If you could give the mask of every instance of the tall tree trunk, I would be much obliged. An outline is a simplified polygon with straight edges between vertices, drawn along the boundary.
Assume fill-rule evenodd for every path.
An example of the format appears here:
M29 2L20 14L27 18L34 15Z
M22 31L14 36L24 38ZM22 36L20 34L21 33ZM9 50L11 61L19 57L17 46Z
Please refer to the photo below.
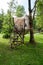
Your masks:
M29 12L29 21L30 33L30 41L28 42L33 43L34 43L34 38L33 27L33 22L32 15L31 4L31 0L28 0Z

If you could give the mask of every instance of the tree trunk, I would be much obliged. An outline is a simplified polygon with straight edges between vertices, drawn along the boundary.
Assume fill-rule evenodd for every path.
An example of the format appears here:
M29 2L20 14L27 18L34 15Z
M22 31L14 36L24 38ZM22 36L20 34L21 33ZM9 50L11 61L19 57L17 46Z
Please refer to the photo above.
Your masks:
M34 38L33 27L33 21L32 16L31 5L31 0L28 0L29 12L29 21L30 33L30 41L28 42L33 43L34 43Z

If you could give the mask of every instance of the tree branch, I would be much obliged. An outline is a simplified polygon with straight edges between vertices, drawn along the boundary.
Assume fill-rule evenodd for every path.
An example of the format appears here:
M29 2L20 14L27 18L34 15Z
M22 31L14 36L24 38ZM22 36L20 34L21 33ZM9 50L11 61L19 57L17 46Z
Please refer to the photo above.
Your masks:
M38 1L39 0L36 0L35 3L35 4L32 10L33 14L33 19L34 21L36 10L36 5Z
M33 13L34 8L35 8L38 1L39 0L36 0L34 4L34 6L32 10Z

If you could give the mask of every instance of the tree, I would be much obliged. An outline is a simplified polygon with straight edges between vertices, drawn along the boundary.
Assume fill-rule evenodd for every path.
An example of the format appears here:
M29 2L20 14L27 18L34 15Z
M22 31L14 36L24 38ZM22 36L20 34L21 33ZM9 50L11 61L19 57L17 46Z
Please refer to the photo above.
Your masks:
M2 28L4 20L4 11L5 10L1 9L0 20L0 32L2 32Z
M29 12L29 20L30 32L30 41L29 42L31 43L35 43L33 30L33 21L35 17L36 7L37 0L35 2L33 9L31 9L31 0L28 0ZM33 15L32 17L32 13L33 11Z
M3 37L5 38L9 38L12 32L13 28L13 22L12 15L14 14L16 6L16 4L15 0L12 0L8 3L9 7L9 8L6 15L5 14L3 25L3 32L5 33Z
M12 17L15 13L15 12L17 5L16 6L17 2L18 1L12 0L8 3L9 5L9 11L8 9L10 19L10 23L8 23L12 25L11 26L9 25L11 28L13 23L12 21L14 20L12 18L14 17Z
M9 38L13 29L13 20L11 23L11 12L8 10L6 15L4 17L3 28L3 33L5 33L3 37L5 38Z
M24 6L18 5L16 9L16 16L21 17L25 14L25 11Z
M43 28L43 0L39 0L37 4L37 17L36 15L37 27L39 28Z
M13 16L14 12L15 14L15 10L17 6L17 1L16 0L12 0L8 3L9 7L9 10Z
M3 37L6 38L10 37L10 33L11 29L10 24L11 26L10 22L11 18L9 10L6 15L4 17L3 27L3 31L1 32L5 33Z

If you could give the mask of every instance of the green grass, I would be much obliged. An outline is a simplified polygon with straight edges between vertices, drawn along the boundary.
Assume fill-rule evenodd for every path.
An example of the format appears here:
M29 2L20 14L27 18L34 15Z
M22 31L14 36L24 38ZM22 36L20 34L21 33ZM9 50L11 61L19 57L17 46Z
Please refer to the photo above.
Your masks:
M29 44L28 46L24 45L18 46L17 48L13 49L10 48L9 44L9 40L8 39L4 39L2 38L2 34L0 34L0 65L43 65L43 34L37 34L33 35L35 36L35 41L37 41L37 42L36 46ZM29 37L28 33L26 36L25 34L25 42L27 42L29 38Z

